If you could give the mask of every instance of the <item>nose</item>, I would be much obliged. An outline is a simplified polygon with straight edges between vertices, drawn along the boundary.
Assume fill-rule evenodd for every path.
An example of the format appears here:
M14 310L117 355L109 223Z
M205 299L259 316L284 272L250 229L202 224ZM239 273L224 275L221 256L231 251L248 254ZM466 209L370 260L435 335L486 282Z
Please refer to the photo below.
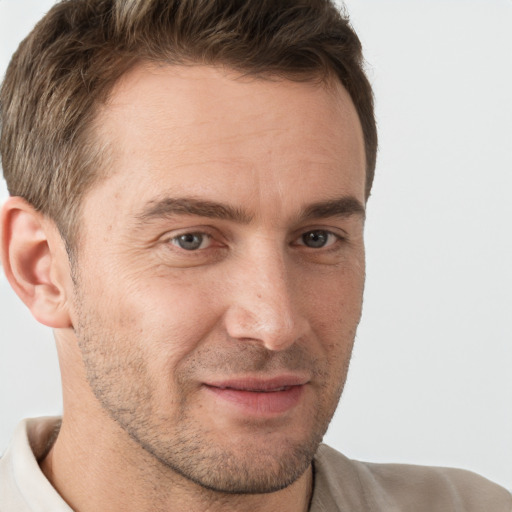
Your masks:
M234 339L258 342L270 351L283 351L308 333L309 325L307 319L297 306L303 303L295 285L293 262L287 263L286 255L276 249L264 251L262 250L239 265L237 272L232 276L230 302L224 317L226 328L229 336Z

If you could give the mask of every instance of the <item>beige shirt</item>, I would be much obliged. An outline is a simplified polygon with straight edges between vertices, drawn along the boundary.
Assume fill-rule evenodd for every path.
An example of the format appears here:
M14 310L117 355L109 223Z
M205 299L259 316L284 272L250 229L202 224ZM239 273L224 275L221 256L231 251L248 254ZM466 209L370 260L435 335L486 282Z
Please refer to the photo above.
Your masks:
M472 473L461 470L392 464L372 464L353 461L323 444L319 449L314 461L315 482L310 512L512 512L512 495L501 487ZM37 460L43 456L49 448L58 422L57 418L42 418L23 421L18 427L11 443L0 462L0 512L72 512L71 508L65 503L40 470Z

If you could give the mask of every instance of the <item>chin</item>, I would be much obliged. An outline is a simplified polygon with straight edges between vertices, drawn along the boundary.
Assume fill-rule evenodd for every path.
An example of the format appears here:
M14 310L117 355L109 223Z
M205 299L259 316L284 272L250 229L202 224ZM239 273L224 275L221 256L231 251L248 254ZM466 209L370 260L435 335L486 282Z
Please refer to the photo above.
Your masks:
M276 446L272 443L262 446L232 451L205 447L188 458L188 463L176 465L174 461L168 461L168 467L187 479L206 489L223 494L263 494L276 492L289 486L299 479L309 467L318 447L319 442L310 442L306 444L285 443L285 446Z

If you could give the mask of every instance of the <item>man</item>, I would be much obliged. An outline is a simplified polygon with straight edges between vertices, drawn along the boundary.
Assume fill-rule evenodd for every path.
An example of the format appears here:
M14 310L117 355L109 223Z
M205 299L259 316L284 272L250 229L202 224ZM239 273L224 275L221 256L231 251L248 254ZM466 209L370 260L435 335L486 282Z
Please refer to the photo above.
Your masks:
M348 23L329 2L316 0L269 2L118 0L67 0L56 5L23 43L11 62L1 93L3 169L11 196L2 210L2 260L9 282L37 319L55 330L63 383L63 419L30 420L21 425L0 464L0 510L210 510L313 511L332 510L512 510L512 498L506 490L463 471L353 462L320 443L342 392L361 308L364 279L363 215L373 179L377 143L371 90L363 71L360 44Z

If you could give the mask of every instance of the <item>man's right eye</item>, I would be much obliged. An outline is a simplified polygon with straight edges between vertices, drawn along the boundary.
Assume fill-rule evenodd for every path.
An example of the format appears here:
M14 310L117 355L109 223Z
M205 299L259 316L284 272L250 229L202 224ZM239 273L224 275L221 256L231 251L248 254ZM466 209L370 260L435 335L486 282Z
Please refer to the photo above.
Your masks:
M211 243L211 238L208 234L202 233L185 233L174 237L171 239L171 243L176 246L187 251L195 251L201 249L205 249L209 247Z

